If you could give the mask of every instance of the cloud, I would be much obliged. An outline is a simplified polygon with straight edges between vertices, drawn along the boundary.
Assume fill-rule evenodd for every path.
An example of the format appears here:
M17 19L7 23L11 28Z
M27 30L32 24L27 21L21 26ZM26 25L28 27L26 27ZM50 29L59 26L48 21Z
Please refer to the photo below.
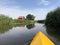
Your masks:
M15 5L17 3L11 0L4 0L6 1L3 0L1 1L0 2L1 2L0 5L0 14L4 14L13 18L18 18L18 16L25 16L25 18L27 14L33 14L36 18L34 19L38 20L41 19L45 19L45 18L47 14L51 9L52 8L47 9L49 8L40 8L28 9L24 9L20 7L22 6L19 6ZM49 2L45 0L41 0L41 4L47 5L48 3ZM12 3L10 4L12 4L16 6L11 6L8 4ZM11 3L11 1L12 1L12 2ZM3 2L3 3L2 4L2 2ZM8 3L7 4L7 2L8 2ZM10 7L9 8L9 6L10 6Z
M39 5L45 5L46 6L50 4L51 3L47 0L40 0L38 4Z
M38 20L41 19L45 19L46 15L50 10L45 8L38 8L31 10L19 8L17 7L18 8L14 7L10 8L12 7L8 8L9 7L2 7L4 6L0 7L0 14L4 14L13 18L18 18L18 16L25 16L25 18L27 14L33 14L36 18L34 19Z

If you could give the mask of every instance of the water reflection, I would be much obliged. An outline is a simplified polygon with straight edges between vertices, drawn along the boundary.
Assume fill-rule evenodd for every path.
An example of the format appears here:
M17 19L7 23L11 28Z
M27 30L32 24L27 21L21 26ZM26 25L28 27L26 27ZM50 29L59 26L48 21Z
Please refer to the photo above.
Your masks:
M31 29L35 27L35 24L30 24L26 25L27 30L28 29Z
M25 25L23 24L15 24L14 27L25 27Z
M52 27L47 27L45 29L44 24L39 24L39 23L36 23L36 24L29 24L29 25L18 24L18 25L0 25L0 45L29 45L30 42L31 42L31 41L35 35L38 31L41 31L44 32L49 37L49 39L51 39L56 45L60 45L60 37L59 34L60 34L60 28L52 28ZM4 32L6 32L4 33ZM30 30L31 29L31 30ZM3 32L3 33L2 32ZM2 34L1 34L2 33Z
M46 32L51 36L53 36L56 40L56 41L52 39L56 44L56 45L60 45L60 43L57 42L60 42L60 28L56 28L50 27L46 27Z
M23 24L17 24L13 25L0 25L0 33L4 33L4 32L8 31L14 27L18 27L23 28L25 27L25 25ZM26 26L26 28L29 29L31 29L35 27L35 24L29 24L27 25Z
M20 27L25 27L25 25L24 24L20 24L19 27L22 28Z
M59 36L60 32L60 28L58 28L46 27L45 29L44 24L41 24L37 23L35 24L31 24L25 25L21 24L15 25L0 25L0 45L29 45L29 44L37 32L40 31L44 32L49 38L50 39L55 43L57 44L55 45L60 45L60 34ZM30 29L31 29L31 30L30 31ZM5 33L4 34L4 32L5 32ZM1 33L2 33L2 34L1 35Z
M13 27L12 25L0 25L0 33L3 33L7 31Z

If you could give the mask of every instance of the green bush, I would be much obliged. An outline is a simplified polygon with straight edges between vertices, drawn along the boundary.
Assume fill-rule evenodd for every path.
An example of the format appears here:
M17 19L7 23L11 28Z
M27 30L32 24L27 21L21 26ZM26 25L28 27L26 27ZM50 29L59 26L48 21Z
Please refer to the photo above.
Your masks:
M48 13L46 17L45 24L47 26L56 27L60 27L60 8L59 8L55 9L55 10Z

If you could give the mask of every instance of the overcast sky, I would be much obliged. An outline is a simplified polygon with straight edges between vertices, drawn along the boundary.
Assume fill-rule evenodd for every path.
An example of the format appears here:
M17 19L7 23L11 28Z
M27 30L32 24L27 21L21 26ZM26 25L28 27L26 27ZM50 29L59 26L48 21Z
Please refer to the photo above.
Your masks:
M0 0L0 14L4 14L9 16L13 18L18 18L18 16L26 16L28 14L33 14L36 18L34 19L38 20L45 19L46 16L48 12L49 12L57 8L58 7L60 7L60 0Z

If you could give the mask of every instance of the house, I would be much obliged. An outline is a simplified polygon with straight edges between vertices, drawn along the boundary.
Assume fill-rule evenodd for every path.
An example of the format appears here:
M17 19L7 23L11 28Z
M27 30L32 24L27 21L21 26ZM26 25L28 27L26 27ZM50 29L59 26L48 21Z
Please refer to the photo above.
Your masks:
M25 20L25 17L23 16L19 16L18 19L23 20Z

